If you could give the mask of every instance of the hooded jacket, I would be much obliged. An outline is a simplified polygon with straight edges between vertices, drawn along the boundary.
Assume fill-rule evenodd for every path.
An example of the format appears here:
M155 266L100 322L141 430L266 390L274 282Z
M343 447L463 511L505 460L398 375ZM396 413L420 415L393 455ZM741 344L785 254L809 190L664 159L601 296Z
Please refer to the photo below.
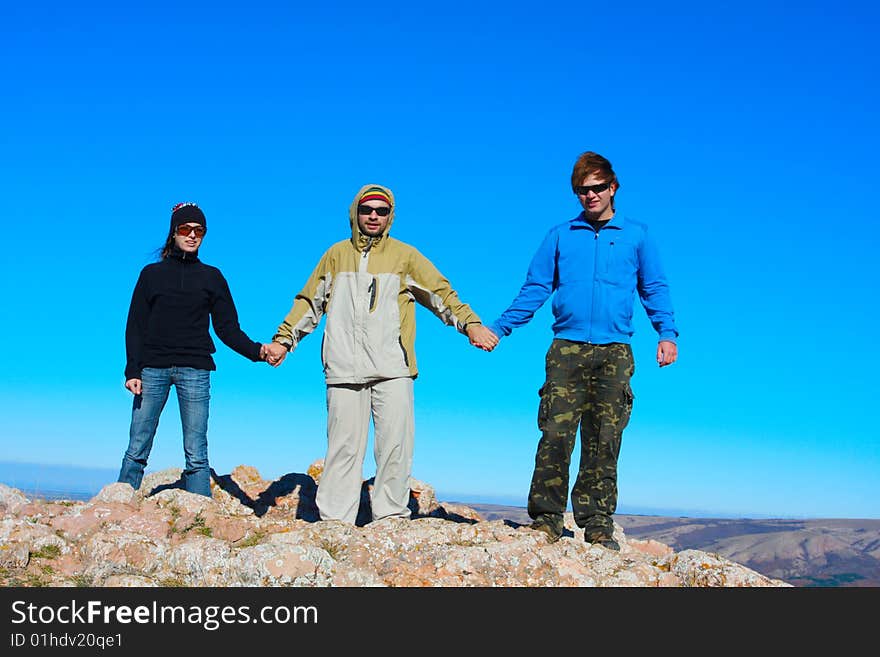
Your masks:
M349 210L351 238L333 244L323 255L302 289L296 296L291 310L278 328L273 340L293 351L302 338L314 330L323 316L327 316L321 352L326 384L365 383L382 379L418 376L415 352L415 301L427 308L446 324L465 334L468 323L480 323L480 319L467 304L462 303L448 281L425 256L413 247L389 236L395 215L394 197L390 190L378 185L365 185L356 194ZM371 238L361 233L357 220L357 206L366 189L381 188L393 202L386 229L381 236Z

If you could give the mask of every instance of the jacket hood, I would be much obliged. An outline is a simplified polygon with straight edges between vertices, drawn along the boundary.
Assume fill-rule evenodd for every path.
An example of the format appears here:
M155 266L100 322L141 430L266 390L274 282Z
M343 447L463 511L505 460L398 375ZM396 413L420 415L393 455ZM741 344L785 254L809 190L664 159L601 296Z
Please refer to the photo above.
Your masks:
M353 200L350 206L349 214L352 237L352 243L359 251L363 251L367 246L374 247L383 243L389 235L395 215L396 209L396 203L393 194L389 188L376 184L367 184L360 188ZM391 211L388 217L388 223L385 230L380 237L370 238L360 232L357 220L357 208L366 191L373 188L377 188L381 190L388 196L391 201Z

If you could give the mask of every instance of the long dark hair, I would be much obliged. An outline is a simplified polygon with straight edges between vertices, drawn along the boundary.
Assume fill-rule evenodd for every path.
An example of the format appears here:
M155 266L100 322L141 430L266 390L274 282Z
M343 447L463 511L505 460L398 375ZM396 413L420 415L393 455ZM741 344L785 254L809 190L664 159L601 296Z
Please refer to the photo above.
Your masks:
M175 231L171 230L169 233L163 246L155 250L154 255L157 260L162 260L167 257L171 253L175 243L174 241L175 237Z

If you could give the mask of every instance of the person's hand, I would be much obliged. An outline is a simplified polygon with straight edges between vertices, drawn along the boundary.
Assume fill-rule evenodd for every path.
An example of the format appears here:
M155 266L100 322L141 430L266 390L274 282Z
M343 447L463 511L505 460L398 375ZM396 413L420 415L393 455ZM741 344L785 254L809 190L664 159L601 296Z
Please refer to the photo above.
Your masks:
M131 392L135 395L140 395L142 392L142 380L138 378L128 379L125 383L125 387Z
M278 367L283 362L287 355L288 351L284 345L276 342L273 342L268 344L264 344L261 350L261 356L264 352L266 362L273 367Z
M659 366L662 367L672 364L677 360L677 346L674 342L666 340L661 340L658 345L656 357Z
M472 324L467 326L466 331L471 345L484 350L490 352L497 346L499 339L489 328L481 324Z

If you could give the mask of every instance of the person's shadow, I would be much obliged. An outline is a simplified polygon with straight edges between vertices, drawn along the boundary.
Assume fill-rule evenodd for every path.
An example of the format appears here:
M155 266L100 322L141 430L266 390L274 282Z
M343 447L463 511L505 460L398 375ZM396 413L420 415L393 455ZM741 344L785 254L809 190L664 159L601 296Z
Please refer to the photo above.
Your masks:
M299 486L299 496L296 512L296 518L311 522L321 521L316 502L317 484L310 475L303 473L289 473L274 481L254 499L243 490L230 474L220 475L211 469L212 480L223 490L242 504L252 509L256 517L262 517L273 507L277 506L278 499L289 495ZM435 517L454 522L474 524L477 520L449 512L442 506L428 514L420 514L417 496L411 492L408 505L412 518ZM374 477L362 483L359 507L355 522L356 526L364 526L372 521L372 513L370 489L374 484ZM184 479L182 475L177 481L158 485L149 491L148 496L170 489L185 489Z
M478 521L461 515L460 514L448 512L441 504L437 509L427 514L423 514L419 512L419 508L418 499L415 493L411 489L408 505L412 519L432 517L459 523L465 523L472 524ZM370 487L374 486L375 476L368 480L364 481L362 486L360 503L356 523L357 526L363 526L372 521L372 512L370 492Z
M312 477L303 473L289 473L274 481L254 499L244 492L230 475L219 475L212 469L212 478L219 487L247 507L252 508L256 517L263 517L272 507L277 506L278 499L289 495L299 486L299 499L296 510L296 518L316 523L320 519L315 501L317 485Z
M165 490L176 489L185 490L185 483L183 475L176 481L157 485L146 494L147 498Z

